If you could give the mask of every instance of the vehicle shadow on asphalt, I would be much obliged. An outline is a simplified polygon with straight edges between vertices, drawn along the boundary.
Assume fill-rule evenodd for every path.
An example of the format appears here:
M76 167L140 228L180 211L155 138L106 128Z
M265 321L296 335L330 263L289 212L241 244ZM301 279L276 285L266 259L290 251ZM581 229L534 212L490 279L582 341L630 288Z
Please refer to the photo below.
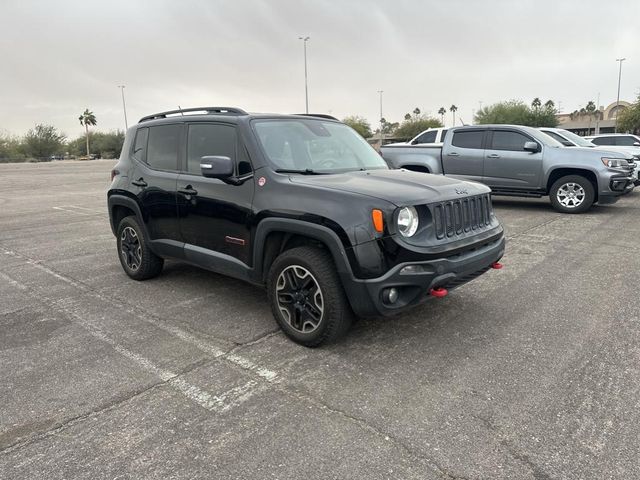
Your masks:
M546 199L515 199L500 197L492 197L492 203L495 208L504 209L508 209L509 211L518 210L529 212L536 211L562 215L562 213L555 211L550 202ZM590 214L609 214L620 208L621 204L612 204L610 205L595 205L585 213ZM501 212L496 212L499 216Z

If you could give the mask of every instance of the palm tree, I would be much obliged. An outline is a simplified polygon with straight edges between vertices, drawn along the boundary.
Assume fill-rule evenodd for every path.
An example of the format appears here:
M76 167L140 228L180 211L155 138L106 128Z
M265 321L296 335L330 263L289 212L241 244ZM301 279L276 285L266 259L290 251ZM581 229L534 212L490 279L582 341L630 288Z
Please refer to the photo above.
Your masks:
M413 113L416 117L420 115L421 112L419 108L417 107L416 107L413 112Z
M440 110L439 108L438 113L441 117L441 122L444 127L444 117L446 113L446 111L445 107L440 107Z
M449 109L452 113L453 119L453 126L455 126L455 112L457 111L458 107L453 104L452 104Z
M541 100L537 97L535 98L534 98L531 105L534 109L538 109L540 108L542 104Z
M588 134L592 133L591 132L591 126L592 118L593 118L596 111L596 106L594 102L593 101L589 101L585 107L584 109L588 115L589 117L589 127Z
M89 126L96 126L97 122L96 118L93 112L89 111L87 107L79 118L79 123L85 127L86 135L86 141L87 157L91 156L90 155L89 142Z

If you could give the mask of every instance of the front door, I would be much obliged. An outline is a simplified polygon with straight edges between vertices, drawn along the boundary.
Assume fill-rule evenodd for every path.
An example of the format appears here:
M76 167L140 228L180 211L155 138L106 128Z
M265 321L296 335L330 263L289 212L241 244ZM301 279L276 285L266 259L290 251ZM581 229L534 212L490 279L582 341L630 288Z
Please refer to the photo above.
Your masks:
M234 257L247 265L251 264L250 226L251 208L254 190L254 182L250 180L239 185L226 184L222 180L202 177L200 170L200 161L202 156L228 156L236 163L236 174L243 175L251 172L251 165L243 146L240 142L234 125L218 123L193 123L188 125L186 160L185 171L178 176L178 205L180 230L187 250L192 246L205 250L214 255L218 253Z
M497 192L501 189L533 191L541 188L542 164L542 145L534 139L518 131L505 129L492 131L485 151L484 174L483 183L495 188ZM539 144L539 152L524 151L524 143L533 141Z

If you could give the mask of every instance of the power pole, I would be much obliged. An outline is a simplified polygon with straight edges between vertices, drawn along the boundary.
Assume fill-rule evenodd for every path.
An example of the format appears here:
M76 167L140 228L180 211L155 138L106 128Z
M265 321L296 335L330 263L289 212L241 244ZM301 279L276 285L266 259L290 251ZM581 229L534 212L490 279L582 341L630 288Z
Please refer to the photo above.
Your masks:
M382 99L383 91L381 90L377 92L379 93L380 110L380 145L382 148L384 138L383 127L383 122L382 124L383 116L383 107Z
M307 60L307 41L311 38L308 36L304 37L299 37L299 40L303 40L304 56L304 63L305 85L305 111L308 115L309 111L308 96L308 83Z
M121 89L122 100L124 113L125 127L125 132L128 128L127 115L126 111L126 107L124 91L125 85L120 85L117 87Z
M617 133L617 125L619 109L620 88L621 82L621 76L622 62L627 59L625 58L620 58L615 60L620 63L619 64L619 75L617 93L616 111L614 132Z

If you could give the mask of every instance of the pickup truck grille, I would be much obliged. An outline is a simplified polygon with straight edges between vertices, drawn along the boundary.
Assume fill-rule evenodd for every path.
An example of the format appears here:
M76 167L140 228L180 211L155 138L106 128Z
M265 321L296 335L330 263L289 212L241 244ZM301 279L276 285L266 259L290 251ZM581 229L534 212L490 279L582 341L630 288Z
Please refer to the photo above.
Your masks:
M486 194L429 205L433 216L434 221L436 238L441 239L465 234L469 232L486 228L491 222L492 207L490 195Z

